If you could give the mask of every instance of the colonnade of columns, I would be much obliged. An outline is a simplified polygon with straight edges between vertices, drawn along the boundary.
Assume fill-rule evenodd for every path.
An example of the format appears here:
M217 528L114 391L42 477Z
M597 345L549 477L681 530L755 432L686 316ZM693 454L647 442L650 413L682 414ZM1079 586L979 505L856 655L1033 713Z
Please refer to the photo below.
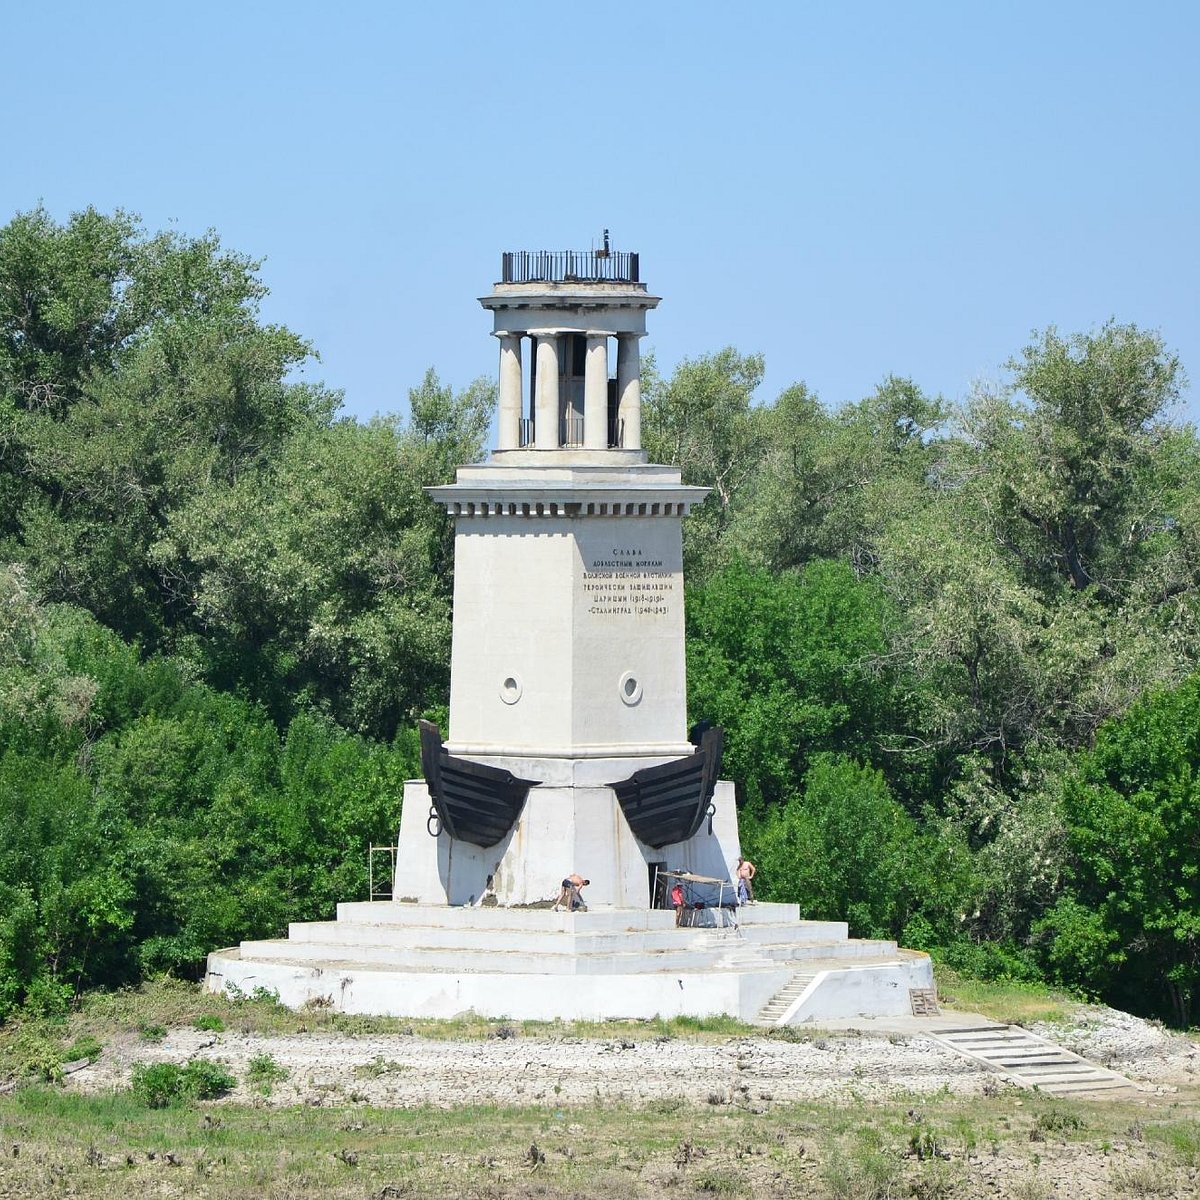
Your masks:
M533 358L536 390L532 400L534 438L531 444L536 449L559 449L562 445L561 355L574 331L552 330L531 330L526 333L499 333L500 353L498 427L498 450L518 449L522 446L521 429L523 398L522 337L529 336L533 341ZM610 445L608 409L608 338L617 337L617 439L621 448L640 451L640 334L588 330L586 336L582 444L584 449L607 449Z

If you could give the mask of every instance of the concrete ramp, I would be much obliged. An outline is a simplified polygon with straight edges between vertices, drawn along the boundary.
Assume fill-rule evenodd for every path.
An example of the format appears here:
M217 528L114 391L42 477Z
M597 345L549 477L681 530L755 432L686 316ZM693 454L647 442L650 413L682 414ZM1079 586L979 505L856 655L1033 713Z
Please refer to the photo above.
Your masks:
M950 1029L924 1030L923 1036L987 1067L1019 1086L1062 1096L1112 1092L1137 1087L1129 1078L1091 1062L1018 1026L990 1024Z

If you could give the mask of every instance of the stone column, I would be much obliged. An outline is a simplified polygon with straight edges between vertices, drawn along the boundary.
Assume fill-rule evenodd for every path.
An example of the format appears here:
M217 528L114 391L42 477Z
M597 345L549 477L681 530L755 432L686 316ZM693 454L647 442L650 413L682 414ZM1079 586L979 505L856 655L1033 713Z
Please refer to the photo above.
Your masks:
M536 335L537 375L537 389L535 419L535 445L538 450L559 448L559 371L558 334L539 330Z
M618 423L623 426L624 435L622 446L628 450L641 450L640 408L641 404L639 334L623 334L618 336L617 383L618 405Z
M500 348L498 426L497 449L501 451L520 448L520 423L522 411L522 387L521 334L506 333L499 334Z
M586 449L606 449L608 445L607 387L608 373L607 333L588 331L586 347L584 398L584 445Z

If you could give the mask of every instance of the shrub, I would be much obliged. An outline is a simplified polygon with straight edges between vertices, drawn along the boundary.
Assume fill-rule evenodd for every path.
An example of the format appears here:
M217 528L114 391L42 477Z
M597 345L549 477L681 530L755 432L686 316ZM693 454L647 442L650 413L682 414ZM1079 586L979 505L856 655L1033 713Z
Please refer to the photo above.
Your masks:
M131 1076L131 1092L139 1102L150 1108L163 1108L195 1099L216 1099L236 1087L236 1078L221 1064L201 1059L190 1060L182 1067L172 1063L136 1064Z
M102 1044L95 1036L88 1034L84 1034L75 1039L66 1049L63 1053L64 1062L73 1062L84 1059L93 1061L99 1057L103 1048Z
M164 1108L183 1099L183 1069L176 1064L164 1063L149 1064L139 1063L132 1069L130 1090L136 1099L149 1108Z
M1012 943L959 940L942 947L933 947L934 957L964 975L987 981L1035 982L1043 978L1030 952Z
M222 1064L202 1059L188 1061L184 1069L185 1095L203 1100L218 1098L232 1090L237 1084L236 1077Z

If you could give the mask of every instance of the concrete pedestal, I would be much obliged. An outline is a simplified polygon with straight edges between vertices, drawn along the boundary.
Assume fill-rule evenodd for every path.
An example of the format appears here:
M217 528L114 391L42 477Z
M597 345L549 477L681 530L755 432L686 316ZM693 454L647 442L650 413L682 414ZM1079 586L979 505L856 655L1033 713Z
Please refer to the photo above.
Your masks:
M726 1015L761 1024L796 1024L825 1017L892 1016L911 1013L910 989L933 986L929 958L896 949L895 942L847 939L845 923L800 921L795 905L761 904L741 909L735 917L712 913L710 925L675 928L673 911L598 908L577 913L495 907L453 907L381 902L338 905L337 921L292 924L287 940L251 942L209 955L207 986L214 991L249 992L258 986L273 990L291 1007L315 1001L344 1012L449 1018L471 1012L496 1018L581 1020Z

